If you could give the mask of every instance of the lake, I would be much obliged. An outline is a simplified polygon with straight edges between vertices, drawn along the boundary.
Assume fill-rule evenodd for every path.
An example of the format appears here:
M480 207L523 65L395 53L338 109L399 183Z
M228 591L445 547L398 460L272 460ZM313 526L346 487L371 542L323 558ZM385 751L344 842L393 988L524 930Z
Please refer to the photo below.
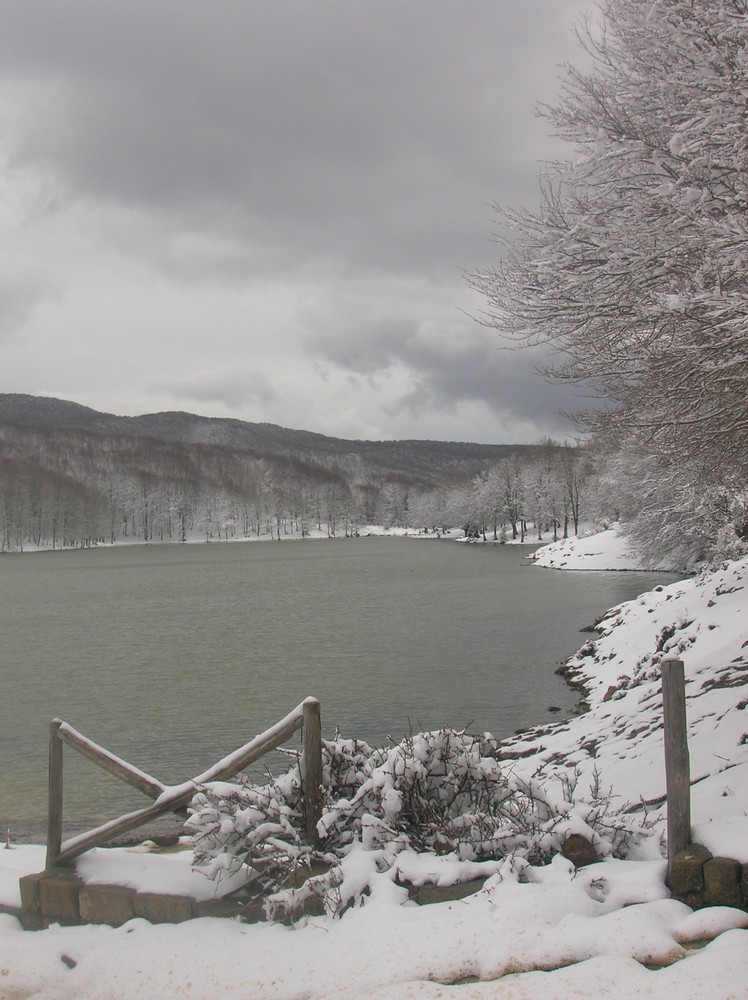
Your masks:
M356 736L376 745L409 731L448 725L506 737L521 727L560 719L574 712L578 698L553 671L586 640L580 631L607 609L663 581L662 573L554 572L527 565L528 548L405 537L168 546L135 546L0 556L0 626L2 637L2 701L0 709L0 822L15 831L41 831L46 814L48 722L57 715L108 749L162 780L174 783L193 776L282 717L309 694L321 700L323 736ZM148 803L146 799L65 748L65 822L99 819Z

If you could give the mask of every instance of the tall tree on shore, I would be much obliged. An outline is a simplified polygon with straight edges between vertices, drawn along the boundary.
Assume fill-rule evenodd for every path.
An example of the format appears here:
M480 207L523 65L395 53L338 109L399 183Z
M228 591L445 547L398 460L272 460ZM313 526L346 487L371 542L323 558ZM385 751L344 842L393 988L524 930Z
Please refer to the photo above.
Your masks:
M554 350L546 373L554 379L579 383L605 401L584 415L585 424L645 466L650 488L636 527L645 538L664 517L671 527L693 515L694 498L712 492L717 510L732 510L731 497L745 485L748 466L748 34L748 0L608 0L601 7L599 25L587 20L577 29L588 69L568 68L557 105L541 108L555 131L573 146L573 157L546 169L538 211L498 209L502 228L509 231L501 265L472 275L470 281L488 300L483 320L519 345L545 344ZM656 482L673 484L671 502L663 507Z

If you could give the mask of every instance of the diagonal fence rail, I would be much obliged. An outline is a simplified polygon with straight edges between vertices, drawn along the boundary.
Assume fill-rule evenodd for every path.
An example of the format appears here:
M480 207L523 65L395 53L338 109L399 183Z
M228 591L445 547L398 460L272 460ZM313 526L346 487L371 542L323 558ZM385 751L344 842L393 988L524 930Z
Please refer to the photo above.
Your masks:
M282 744L300 728L304 734L301 767L306 830L309 839L315 842L317 823L321 815L322 796L321 723L320 703L314 698L307 698L273 726L217 762L201 774L178 785L167 785L97 744L60 719L53 719L50 725L48 819L46 869L67 864L93 847L100 846L169 812L185 815L186 807L200 786L213 781L228 779ZM63 792L63 748L66 744L114 776L154 799L151 805L123 815L67 840L62 840Z
M168 785L110 752L59 719L50 722L48 821L46 869L67 864L88 850L140 827L168 812L186 816L186 807L200 786L213 781L228 779L282 744L300 728L303 732L301 771L306 833L310 842L317 842L317 826L322 810L321 714L318 699L308 697L276 724L217 762L201 774L178 785ZM67 840L62 840L63 794L63 748L66 744L114 776L142 792L154 801L151 805L126 814ZM671 880L673 859L691 843L690 815L690 783L685 706L684 663L676 658L666 658L662 663L662 680L667 807L668 885Z

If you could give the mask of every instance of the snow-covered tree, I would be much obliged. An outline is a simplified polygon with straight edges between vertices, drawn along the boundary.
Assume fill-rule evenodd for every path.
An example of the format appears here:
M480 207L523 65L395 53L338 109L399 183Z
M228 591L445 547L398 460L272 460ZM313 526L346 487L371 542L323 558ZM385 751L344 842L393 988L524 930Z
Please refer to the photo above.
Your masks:
M541 109L557 133L574 147L571 159L550 166L544 174L540 209L498 210L502 227L509 230L504 260L497 268L475 273L470 282L487 297L485 321L521 345L548 344L554 351L549 376L582 384L606 402L587 414L588 425L617 439L649 462L648 474L655 477L666 455L685 503L685 488L695 475L709 483L715 468L728 466L744 484L748 455L748 8L747 0L605 0L597 24L587 20L577 32L585 51L586 69L568 68L557 105ZM687 473L680 473L675 458L688 465Z

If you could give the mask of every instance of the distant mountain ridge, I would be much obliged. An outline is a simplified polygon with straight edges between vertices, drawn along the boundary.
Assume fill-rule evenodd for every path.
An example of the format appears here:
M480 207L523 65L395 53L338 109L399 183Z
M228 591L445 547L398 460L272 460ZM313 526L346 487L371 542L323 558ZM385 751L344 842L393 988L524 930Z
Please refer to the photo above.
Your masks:
M293 430L269 423L253 423L230 418L210 418L179 411L169 411L130 417L105 413L77 403L52 397L5 393L0 395L0 424L79 430L100 435L120 435L199 445L215 445L270 455L287 455L314 461L324 466L344 468L350 472L356 469L401 475L413 475L439 481L473 475L495 464L510 453L532 451L535 446L521 445L487 445L468 442L444 442L423 440L361 441L341 439L303 430Z

